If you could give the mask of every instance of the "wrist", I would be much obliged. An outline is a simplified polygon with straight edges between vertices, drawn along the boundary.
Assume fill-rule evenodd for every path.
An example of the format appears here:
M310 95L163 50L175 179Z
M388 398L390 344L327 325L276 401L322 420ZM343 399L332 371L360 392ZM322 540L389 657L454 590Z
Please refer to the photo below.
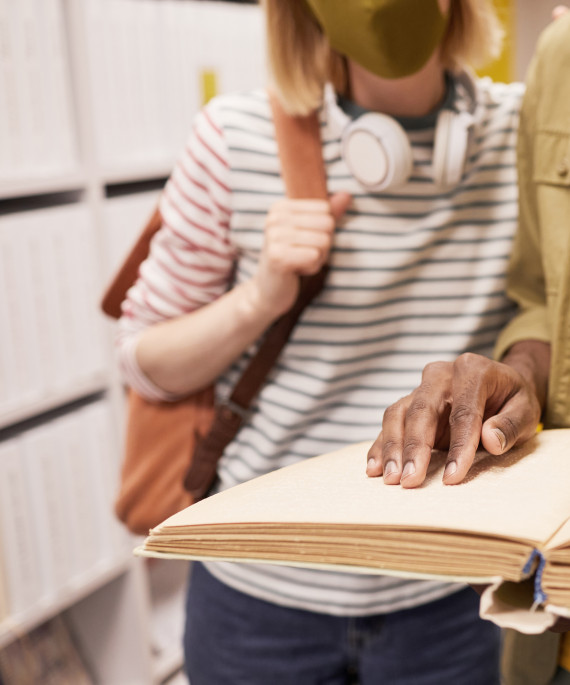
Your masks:
M255 279L251 279L241 284L233 290L237 301L237 307L240 317L247 325L255 327L267 328L280 315L274 309L268 306Z
M550 343L538 340L524 340L513 344L508 350L501 361L512 368L520 374L530 387L538 402L542 413L546 404L548 389L548 381L550 365Z

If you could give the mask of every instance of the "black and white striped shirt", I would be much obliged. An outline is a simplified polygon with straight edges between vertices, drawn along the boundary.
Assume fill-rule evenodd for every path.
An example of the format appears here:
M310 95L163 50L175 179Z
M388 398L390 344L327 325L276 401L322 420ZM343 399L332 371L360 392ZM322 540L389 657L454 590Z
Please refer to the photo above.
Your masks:
M478 102L473 132L462 182L452 190L441 190L431 179L434 126L415 126L408 133L414 156L413 175L405 185L381 194L369 194L352 178L339 152L343 116L334 100L326 102L319 114L329 192L348 191L354 200L336 230L328 279L324 290L306 310L258 398L253 415L227 450L218 468L222 489L277 468L358 441L373 440L378 434L384 409L418 385L424 365L433 360L451 360L467 350L488 356L512 309L505 295L505 273L517 220L517 200L515 146L522 87L481 81L477 85ZM220 296L232 282L241 282L253 276L263 241L264 218L272 204L284 195L269 103L264 90L244 94L217 97L200 114L160 201L165 224L152 244L152 251L126 301L118 339L122 367L128 384L152 399L165 396L145 378L134 360L138 332L152 323L193 310ZM277 566L218 563L207 565L220 580L237 589L280 604L341 615L360 615L391 611L425 603L454 591L457 585L381 576L341 574ZM219 379L218 394L226 397L252 351L247 352Z

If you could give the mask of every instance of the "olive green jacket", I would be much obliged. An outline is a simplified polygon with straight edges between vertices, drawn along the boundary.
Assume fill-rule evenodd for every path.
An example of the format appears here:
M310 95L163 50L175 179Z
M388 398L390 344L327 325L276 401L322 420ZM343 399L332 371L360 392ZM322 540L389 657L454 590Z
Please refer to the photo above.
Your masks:
M519 312L500 336L495 353L498 359L515 341L534 339L550 342L552 353L548 399L544 422L547 427L570 426L570 16L565 16L547 27L541 36L527 78L527 91L522 105L518 149L520 223L514 246L508 277L508 294L519 304Z
M508 294L519 305L519 312L502 333L496 346L495 355L499 359L513 343L527 339L536 339L551 343L551 363L548 398L544 421L547 427L570 426L570 14L549 25L541 35L527 77L527 88L522 107L518 144L519 197L520 217L508 274ZM548 632L538 636L526 636L507 630L503 652L504 685L547 685L556 667L559 636ZM570 639L566 633L564 646Z

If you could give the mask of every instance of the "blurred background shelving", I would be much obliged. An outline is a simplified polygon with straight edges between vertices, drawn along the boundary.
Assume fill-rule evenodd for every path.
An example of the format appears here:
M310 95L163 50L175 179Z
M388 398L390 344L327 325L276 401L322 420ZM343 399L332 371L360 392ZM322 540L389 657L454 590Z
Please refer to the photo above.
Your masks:
M186 563L149 564L131 555L136 542L114 519L112 507L120 465L124 392L115 368L112 339L114 326L97 309L104 285L155 207L159 194L190 129L192 118L209 94L254 87L264 83L262 19L259 8L250 4L169 0L0 0L0 319L2 323L0 354L0 675L4 685L45 681L47 674L34 671L33 658L51 649L53 662L62 651L76 670L52 682L153 685L177 678L181 681L184 595L188 569Z
M187 566L180 562L150 564L131 556L136 542L113 518L112 506L120 465L123 418L123 389L115 367L112 341L114 326L99 313L98 301L104 286L150 214L199 108L212 94L258 87L265 82L263 21L259 7L249 3L193 0L0 0L0 467L0 679L7 685L31 682L118 685L183 685L181 641ZM507 31L507 49L489 71L495 79L523 79L538 33L549 21L554 2L527 0L497 0ZM34 661L39 654L65 665L67 680L49 680Z

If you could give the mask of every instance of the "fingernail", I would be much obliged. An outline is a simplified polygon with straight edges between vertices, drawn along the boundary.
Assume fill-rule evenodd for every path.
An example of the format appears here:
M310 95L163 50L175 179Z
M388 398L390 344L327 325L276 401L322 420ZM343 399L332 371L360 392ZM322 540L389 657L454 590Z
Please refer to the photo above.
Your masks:
M367 471L370 471L374 469L376 465L377 461L373 458L369 458L367 462Z
M445 468L443 478L445 479L450 476L451 476L456 472L457 468L457 463L454 461L450 461Z
M416 470L414 462L410 461L411 462L407 462L403 470L402 477L402 478L406 478L406 477L414 474Z
M493 433L494 432L500 443L501 449L502 450L504 450L506 446L506 438L504 434L501 430L497 429L494 429Z
M395 462L391 460L386 463L384 467L384 476L387 476L397 471L397 466Z

